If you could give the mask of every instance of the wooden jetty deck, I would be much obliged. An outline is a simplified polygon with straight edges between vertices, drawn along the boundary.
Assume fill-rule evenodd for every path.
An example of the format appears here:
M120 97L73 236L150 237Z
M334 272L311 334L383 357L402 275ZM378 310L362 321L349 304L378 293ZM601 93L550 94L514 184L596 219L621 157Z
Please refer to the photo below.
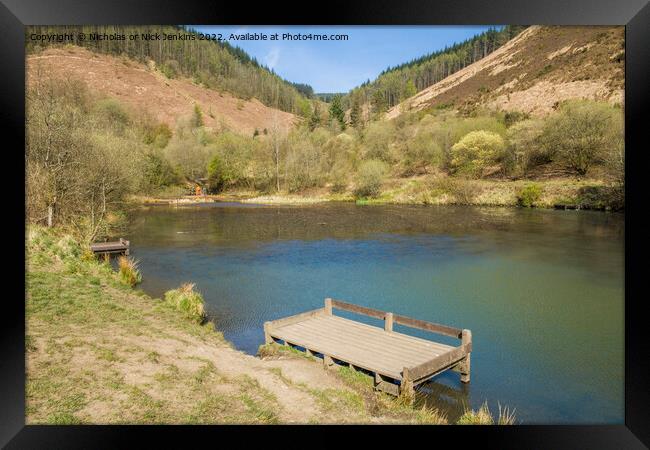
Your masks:
M326 368L332 366L336 360L349 365L352 369L361 368L375 375L375 388L396 395L412 395L416 386L449 369L459 372L462 383L470 382L470 355L472 348L471 331L428 322L327 298L324 307L296 315L264 323L265 340L267 344L280 340L286 345L301 347L309 354L321 354ZM459 346L447 345L393 331L393 324L398 324L456 338L461 341ZM369 325L332 314L335 308L384 320L384 329Z
M96 254L120 254L129 255L130 246L130 242L120 237L119 241L110 242L94 243L90 245L91 250Z

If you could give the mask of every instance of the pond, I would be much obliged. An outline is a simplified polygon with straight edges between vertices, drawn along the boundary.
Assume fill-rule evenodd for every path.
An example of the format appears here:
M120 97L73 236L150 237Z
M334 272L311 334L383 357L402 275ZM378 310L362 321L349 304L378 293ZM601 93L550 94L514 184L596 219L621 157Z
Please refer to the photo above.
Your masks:
M458 373L444 372L423 387L428 401L455 419L466 405L477 408L486 400L494 413L500 404L515 408L520 423L624 423L624 215L611 213L503 208L392 206L359 206L351 204L331 204L308 206L264 206L224 202L180 207L166 206L147 207L134 213L128 237L143 274L142 289L156 297L186 281L194 282L205 298L207 309L216 326L236 348L254 355L264 340L262 322L321 307L326 296L437 323L473 330L472 376L470 385L460 383ZM414 329L411 334L428 337Z

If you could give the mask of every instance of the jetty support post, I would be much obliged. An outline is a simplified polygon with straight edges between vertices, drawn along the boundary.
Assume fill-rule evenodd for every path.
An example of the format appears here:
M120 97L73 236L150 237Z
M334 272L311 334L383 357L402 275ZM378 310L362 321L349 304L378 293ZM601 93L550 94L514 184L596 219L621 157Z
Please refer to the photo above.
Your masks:
M466 383L470 383L471 353L468 352L466 357L460 362L458 366L460 374L461 374L460 378L461 382ZM471 348L472 340L472 335L471 331L467 329L462 329L461 345Z
M384 327L385 331L390 332L394 331L393 330L393 313L391 312L387 312L384 319Z
M270 344L274 342L272 336L271 338L270 331L271 323L267 321L268 322L264 322L264 328L265 344Z
M130 252L130 241L126 240L122 238L119 238L119 241L123 246L124 244L125 248L124 252L125 256L129 256Z
M403 369L401 385L400 384L399 394L403 397L411 402L414 400L414 386L413 382L410 378L409 370L406 366Z
M324 304L325 310L325 314L331 316L332 314L332 299L330 298L326 298Z

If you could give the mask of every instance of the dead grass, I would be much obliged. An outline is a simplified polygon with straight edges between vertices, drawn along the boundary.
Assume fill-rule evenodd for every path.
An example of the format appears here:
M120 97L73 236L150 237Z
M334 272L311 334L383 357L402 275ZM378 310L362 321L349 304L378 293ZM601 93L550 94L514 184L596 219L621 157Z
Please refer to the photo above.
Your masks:
M483 107L502 110L527 112L533 115L544 115L550 113L558 102L571 98L586 98L604 100L614 104L623 102L624 76L624 27L568 26L531 26L507 43L486 57L456 72L392 108L386 114L386 119L394 119L404 112L425 110L440 105L452 105L467 113Z
M204 111L212 111L213 115L205 114L204 119L206 127L219 129L223 123L230 129L251 137L255 129L272 128L275 120L283 131L288 131L297 119L293 114L267 107L257 100L243 100L226 93L198 86L188 79L168 79L158 71L148 67L144 64L133 61L126 67L121 58L108 55L96 54L86 49L70 45L67 50L56 48L51 48L27 58L27 82L32 83L36 72L40 68L41 72L57 78L76 78L88 84L91 89L105 96L121 99L131 110L148 110L159 122L163 122L174 128L178 117L191 115L195 103Z

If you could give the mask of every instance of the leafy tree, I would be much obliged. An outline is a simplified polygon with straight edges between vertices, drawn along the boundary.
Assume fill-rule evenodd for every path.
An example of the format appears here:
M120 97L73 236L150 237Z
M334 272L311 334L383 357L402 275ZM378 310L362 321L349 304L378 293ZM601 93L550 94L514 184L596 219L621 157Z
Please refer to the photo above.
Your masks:
M413 80L409 79L406 83L403 90L402 95L402 100L408 99L409 98L413 96L417 93L417 89Z
M169 186L178 182L178 177L172 165L157 151L146 153L143 164L143 178L146 185L149 189L154 189Z

